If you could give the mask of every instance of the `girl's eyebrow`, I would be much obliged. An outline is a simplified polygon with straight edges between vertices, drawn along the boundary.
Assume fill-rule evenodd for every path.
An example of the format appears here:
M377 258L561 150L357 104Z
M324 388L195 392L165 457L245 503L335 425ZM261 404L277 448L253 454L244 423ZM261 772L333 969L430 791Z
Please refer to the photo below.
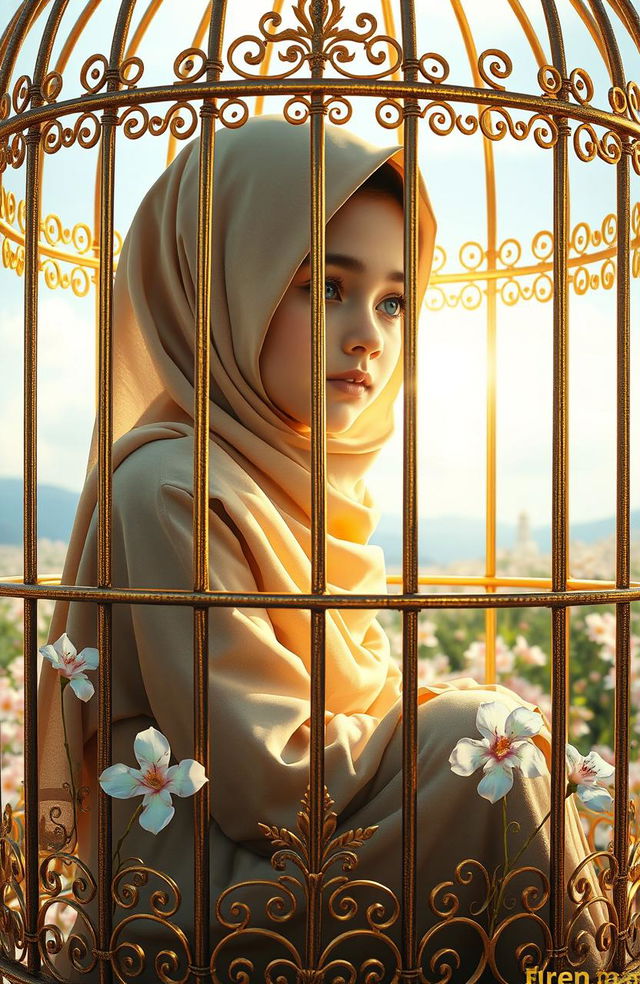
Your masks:
M325 263L341 266L359 273L365 272L365 266L361 261L354 257L348 255L337 253L327 253L325 257ZM392 271L387 276L387 280L404 283L404 274L400 271ZM301 262L301 266L309 265L310 261L309 255Z

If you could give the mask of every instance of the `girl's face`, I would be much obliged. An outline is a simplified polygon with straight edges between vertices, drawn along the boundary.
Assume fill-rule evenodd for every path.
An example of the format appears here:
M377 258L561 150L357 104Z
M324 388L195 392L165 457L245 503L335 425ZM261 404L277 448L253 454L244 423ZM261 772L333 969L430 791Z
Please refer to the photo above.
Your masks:
M400 354L403 328L403 218L401 205L388 194L365 190L354 193L326 224L326 417L327 433L336 434L346 431L384 387L392 374ZM311 307L310 264L308 257L299 267L273 315L260 355L260 370L266 393L287 419L311 427ZM369 376L366 386L334 381L330 377L359 370Z

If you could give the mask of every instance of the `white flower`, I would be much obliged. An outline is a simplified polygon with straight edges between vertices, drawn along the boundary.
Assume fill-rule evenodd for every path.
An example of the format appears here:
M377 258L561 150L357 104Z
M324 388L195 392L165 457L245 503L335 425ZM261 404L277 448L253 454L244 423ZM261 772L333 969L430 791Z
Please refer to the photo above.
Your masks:
M574 746L566 744L567 780L571 792L575 792L584 805L595 812L608 812L612 807L613 799L610 793L598 784L599 780L612 779L615 770L614 766L604 760L599 753L592 750L584 758Z
M484 775L478 786L478 793L493 803L507 794L513 785L513 769L517 767L527 777L541 776L547 768L543 753L529 738L540 731L543 723L542 716L521 706L511 711L500 701L482 703L477 712L476 725L483 738L479 739L462 738L457 743L451 754L449 761L453 772L462 776L469 776L483 765Z
M590 613L585 616L585 621L587 628L587 635L589 639L610 649L615 650L616 629L616 620L615 615L609 612L601 613Z
M94 648L85 648L79 654L65 632L53 645L47 645L38 649L43 657L49 660L54 668L63 676L69 679L71 687L78 698L86 702L94 695L94 686L85 675L84 670L94 670L98 667L99 657L98 650Z
M155 835L169 823L175 812L170 794L186 797L195 794L207 780L202 764L192 759L183 759L178 765L168 766L171 753L169 743L163 734L152 726L137 734L134 743L134 753L141 768L137 770L120 763L105 769L99 777L99 781L104 791L115 798L124 799L143 794L143 810L139 818L140 825Z

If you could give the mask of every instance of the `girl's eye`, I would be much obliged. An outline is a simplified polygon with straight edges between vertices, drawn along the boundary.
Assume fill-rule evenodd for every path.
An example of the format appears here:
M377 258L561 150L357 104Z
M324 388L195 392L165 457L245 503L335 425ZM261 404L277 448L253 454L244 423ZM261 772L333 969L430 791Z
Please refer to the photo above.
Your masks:
M393 310L386 310L384 313L394 320L399 318L405 310L405 299L404 295L393 295L381 301L381 304L390 304L395 305ZM340 278L325 278L325 300L331 300L340 299L343 282ZM311 285L310 283L303 285L305 289L309 289Z
M338 281L331 279L326 278L325 283L325 299L334 299L339 296L339 289L340 285ZM336 290L336 294L331 296L327 296L327 288Z
M386 313L393 318L396 318L400 316L404 310L405 306L405 300L403 295L394 295L385 299L382 304L392 304L396 305L395 311L387 311Z

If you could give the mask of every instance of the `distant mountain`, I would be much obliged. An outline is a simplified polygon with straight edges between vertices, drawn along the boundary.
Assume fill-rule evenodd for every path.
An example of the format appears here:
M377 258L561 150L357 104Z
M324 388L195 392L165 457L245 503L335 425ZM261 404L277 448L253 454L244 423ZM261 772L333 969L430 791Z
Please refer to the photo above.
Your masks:
M433 518L422 518L419 523L418 548L420 566L444 565L464 559L482 558L485 554L485 519L454 516L440 516ZM398 515L384 514L370 541L383 547L388 567L400 566L402 562L402 517ZM615 534L615 517L571 524L571 540L591 544ZM502 551L515 547L518 524L498 523L496 531L497 548ZM552 533L550 525L531 527L531 537L542 555L551 554ZM631 514L631 537L640 536L640 510L633 510Z
M37 537L68 542L79 497L78 493L48 484L38 484ZM23 482L21 478L0 478L0 545L21 545L23 541Z
M434 518L422 518L419 528L419 562L421 566L447 564L463 559L483 558L485 550L485 519L454 516L442 516ZM79 494L52 485L42 484L38 486L38 537L67 542L70 536ZM20 478L0 478L0 545L22 545L22 504L23 484ZM398 566L402 560L402 516L384 513L370 541L384 548L387 565ZM615 531L615 518L611 517L571 525L571 540L589 544L613 535ZM497 549L510 549L516 544L517 524L497 523ZM542 555L551 553L551 526L531 527L531 535ZM632 536L640 536L640 509L631 512Z

